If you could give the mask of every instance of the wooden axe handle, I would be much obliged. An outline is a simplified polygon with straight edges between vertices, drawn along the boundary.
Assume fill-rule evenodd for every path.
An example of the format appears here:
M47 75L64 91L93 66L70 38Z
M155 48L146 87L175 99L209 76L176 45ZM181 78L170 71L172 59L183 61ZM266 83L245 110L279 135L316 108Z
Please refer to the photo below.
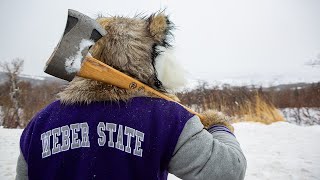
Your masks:
M92 57L86 57L83 62L80 70L77 74L78 76L103 82L125 89L131 89L144 90L144 91L152 93L160 97L169 101L172 101L177 103L183 107L191 113L196 115L201 119L203 119L203 116L189 108L175 101L171 98L142 83L139 81L123 73Z

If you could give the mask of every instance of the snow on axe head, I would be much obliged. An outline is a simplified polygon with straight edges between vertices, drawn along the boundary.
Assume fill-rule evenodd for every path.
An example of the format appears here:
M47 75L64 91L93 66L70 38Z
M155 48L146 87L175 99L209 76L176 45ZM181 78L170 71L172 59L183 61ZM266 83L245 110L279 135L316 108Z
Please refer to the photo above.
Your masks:
M77 73L80 68L82 60L84 59L88 52L90 47L97 41L107 33L96 21L85 15L81 13L74 10L68 9L68 17L65 30L63 35L59 43L55 49L53 53L47 62L44 71L49 74L62 79L69 81L71 81Z

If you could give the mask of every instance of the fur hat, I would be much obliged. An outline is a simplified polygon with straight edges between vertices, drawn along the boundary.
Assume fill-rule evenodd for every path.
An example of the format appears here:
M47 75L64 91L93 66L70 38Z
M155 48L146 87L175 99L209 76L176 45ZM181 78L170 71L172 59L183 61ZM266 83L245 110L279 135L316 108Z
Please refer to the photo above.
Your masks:
M108 33L98 41L90 50L91 55L95 58L136 79L159 91L166 93L171 92L186 82L183 75L183 69L176 63L172 54L172 47L170 43L173 37L172 30L175 26L163 12L159 12L146 17L136 16L132 18L118 16L112 17L100 17L96 20ZM126 100L137 95L141 96L141 92L133 92L129 90L120 89L107 84L83 78L77 77L69 84L63 92L59 93L59 97L63 102L67 103L84 102L89 103L93 101L116 100Z

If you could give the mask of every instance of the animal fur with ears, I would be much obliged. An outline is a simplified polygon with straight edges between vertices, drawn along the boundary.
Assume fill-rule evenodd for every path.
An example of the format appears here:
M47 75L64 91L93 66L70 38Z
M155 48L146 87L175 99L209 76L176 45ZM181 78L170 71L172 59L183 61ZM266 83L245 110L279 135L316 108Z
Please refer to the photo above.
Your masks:
M178 72L176 71L182 67L173 67L175 63L171 63L172 57L170 54L170 46L169 42L173 25L169 20L167 16L162 13L157 13L145 18L133 17L135 18L115 17L106 18L102 17L96 20L105 28L108 33L97 42L90 50L91 55L95 58L109 65L163 93L175 98L173 94L168 93L170 89L174 89L175 85L179 85L183 84L184 80ZM96 81L79 77L75 77L63 91L57 94L62 103L69 104L80 103L84 103L88 104L95 101L126 101L133 97L140 96L154 96L143 92L121 89L111 85ZM216 116L216 113L209 113L203 123L207 128L211 124L222 123L224 118L219 118L222 116Z
M153 14L147 18L137 17L132 18L120 17L101 17L97 19L100 24L108 33L97 42L90 50L91 55L95 58L109 65L163 93L167 93L168 91L159 79L157 75L157 71L155 67L157 63L156 61L162 61L161 59L157 59L163 54L164 49L171 48L169 43L173 25L169 20L167 16L161 12L159 13ZM129 90L120 89L114 86L92 80L76 77L63 91L58 94L59 99L65 104L82 103L89 103L95 101L112 101L127 100L136 96L153 96L150 94Z

